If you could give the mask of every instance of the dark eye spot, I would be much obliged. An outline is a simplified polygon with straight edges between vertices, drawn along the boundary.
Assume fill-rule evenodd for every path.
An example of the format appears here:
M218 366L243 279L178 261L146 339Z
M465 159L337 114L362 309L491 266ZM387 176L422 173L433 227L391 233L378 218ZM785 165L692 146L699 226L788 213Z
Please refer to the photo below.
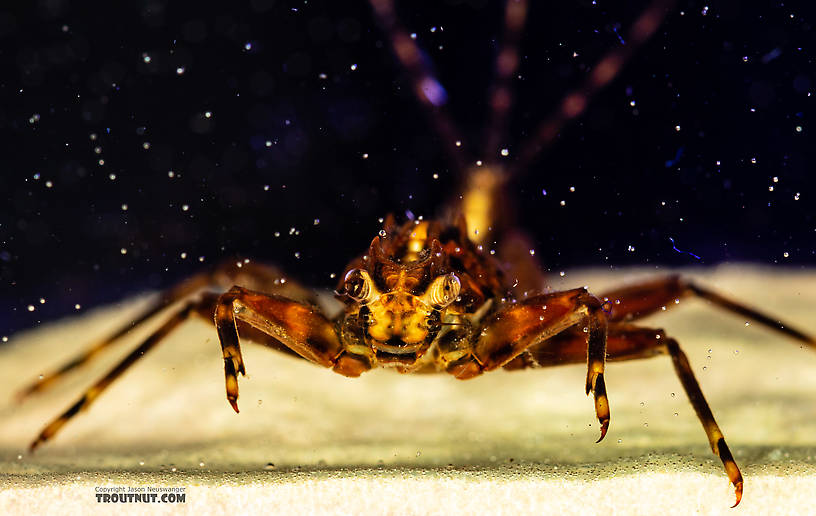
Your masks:
M344 280L344 289L346 294L358 301L364 301L368 296L370 291L370 287L367 279L362 271L358 269L353 269L348 272Z

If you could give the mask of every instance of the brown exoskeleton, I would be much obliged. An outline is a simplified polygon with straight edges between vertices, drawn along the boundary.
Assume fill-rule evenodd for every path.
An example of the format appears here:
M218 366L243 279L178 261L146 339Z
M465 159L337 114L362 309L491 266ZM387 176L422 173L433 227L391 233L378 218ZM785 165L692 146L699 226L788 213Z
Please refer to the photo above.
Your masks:
M390 0L371 0L374 11L393 44L397 55L412 80L417 97L452 150L449 157L462 178L462 194L452 200L437 220L409 220L399 225L391 216L365 252L345 269L336 291L346 308L332 319L318 309L311 294L271 267L231 262L196 276L167 291L130 323L60 369L28 387L23 396L45 389L59 377L85 363L133 327L166 310L173 312L164 323L59 417L50 422L31 444L32 450L53 437L69 419L90 405L108 386L191 314L214 321L223 352L227 400L238 412L238 374L246 374L239 341L244 338L302 358L346 376L355 377L374 367L387 367L402 373L443 372L465 380L501 368L512 370L587 362L586 392L593 395L602 440L611 422L605 382L605 362L669 355L676 372L702 424L714 453L720 457L740 503L744 481L680 345L662 330L639 326L634 323L685 296L697 296L816 348L815 339L773 318L722 296L679 276L671 276L594 295L583 288L557 292L546 291L544 279L528 252L525 238L512 228L506 196L508 180L551 140L564 123L580 115L593 94L613 79L633 47L644 41L655 31L670 2L657 0L633 23L628 39L634 44L608 53L588 76L585 85L565 97L556 114L546 119L533 139L524 146L511 170L489 159L477 162L464 159L451 121L444 114L434 93L435 78L422 64L417 47L398 24ZM491 92L491 121L486 140L490 156L501 142L511 101L509 82L518 62L517 44L526 11L526 1L512 0L507 3L505 49L499 54L496 83ZM222 287L217 295L206 289Z

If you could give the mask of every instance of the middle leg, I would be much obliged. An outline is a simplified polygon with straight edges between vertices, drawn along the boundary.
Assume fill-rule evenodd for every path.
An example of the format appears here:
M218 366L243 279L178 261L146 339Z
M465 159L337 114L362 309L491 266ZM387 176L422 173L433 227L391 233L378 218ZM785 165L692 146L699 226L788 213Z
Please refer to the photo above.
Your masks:
M677 304L682 297L695 296L709 301L723 309L750 319L762 325L804 343L816 351L816 338L809 335L773 317L724 296L678 275L673 275L638 283L606 292L599 297L609 302L611 309L609 316L610 322L633 321L650 315L658 311L667 309Z
M719 457L731 482L735 486L736 501L735 506L741 501L743 487L743 478L699 385L686 356L675 339L666 336L664 330L637 327L633 325L621 323L609 323L607 340L607 357L609 361L621 361L646 358L662 355L670 355L676 373L708 438L713 453ZM517 369L527 367L546 367L574 363L582 363L585 356L585 338L580 330L570 329L530 349L526 353L504 367L508 369Z

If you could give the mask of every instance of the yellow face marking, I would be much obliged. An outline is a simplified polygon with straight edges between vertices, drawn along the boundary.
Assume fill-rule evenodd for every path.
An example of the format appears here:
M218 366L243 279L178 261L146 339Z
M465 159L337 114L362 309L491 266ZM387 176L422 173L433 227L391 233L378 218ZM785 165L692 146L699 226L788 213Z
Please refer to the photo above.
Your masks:
M427 322L433 309L415 296L403 293L383 294L379 299L369 305L373 324L368 327L368 333L376 341L384 342L396 337L406 344L414 344L422 342L428 335Z

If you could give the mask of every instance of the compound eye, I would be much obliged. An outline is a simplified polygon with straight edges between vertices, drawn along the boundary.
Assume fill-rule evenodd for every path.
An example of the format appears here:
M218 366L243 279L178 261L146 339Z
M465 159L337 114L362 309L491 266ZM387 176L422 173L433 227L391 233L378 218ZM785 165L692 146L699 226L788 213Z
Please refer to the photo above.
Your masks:
M459 279L453 272L452 273L436 278L431 285L428 292L428 300L430 304L437 308L443 308L449 305L456 300L460 292L461 284Z
M372 290L371 285L371 280L367 273L359 269L351 269L346 275L344 281L344 292L350 297L359 302L367 302L370 298Z

